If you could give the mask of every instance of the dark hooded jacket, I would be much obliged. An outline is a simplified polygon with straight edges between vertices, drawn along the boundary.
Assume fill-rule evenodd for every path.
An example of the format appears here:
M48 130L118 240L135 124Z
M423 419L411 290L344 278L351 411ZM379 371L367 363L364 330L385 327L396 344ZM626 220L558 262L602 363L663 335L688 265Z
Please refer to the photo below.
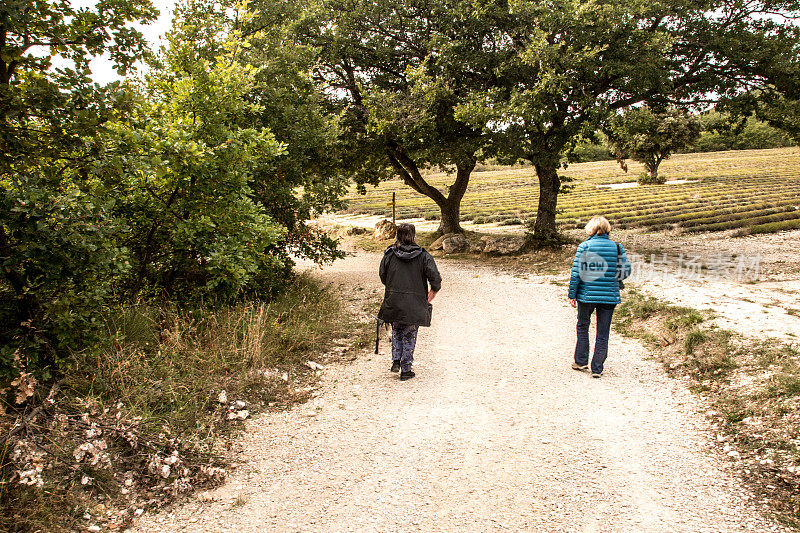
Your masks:
M385 286L385 297L378 316L386 322L413 325L429 325L427 294L431 290L437 293L441 287L441 277L433 258L427 251L415 244L410 245L393 245L386 249L380 265L379 273L381 281Z

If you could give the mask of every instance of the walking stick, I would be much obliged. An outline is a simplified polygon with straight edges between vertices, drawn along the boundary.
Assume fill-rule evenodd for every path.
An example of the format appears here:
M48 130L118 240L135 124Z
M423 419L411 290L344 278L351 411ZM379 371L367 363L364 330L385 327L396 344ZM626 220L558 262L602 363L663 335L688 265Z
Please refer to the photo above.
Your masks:
M380 328L386 323L375 315L371 315L376 321L376 329L375 350L374 354L379 354Z

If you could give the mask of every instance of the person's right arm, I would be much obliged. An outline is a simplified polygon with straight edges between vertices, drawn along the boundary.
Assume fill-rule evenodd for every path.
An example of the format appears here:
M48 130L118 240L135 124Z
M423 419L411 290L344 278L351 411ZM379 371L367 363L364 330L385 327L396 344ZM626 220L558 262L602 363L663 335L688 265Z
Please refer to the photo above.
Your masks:
M580 267L581 257L583 250L583 246L579 244L573 262L569 286L568 297L573 303L576 298L579 286L581 281L580 278ZM572 305L575 306L574 302Z
M428 293L427 299L428 303L431 303L441 288L441 283L442 279L434 260L430 254L426 252L424 257L423 266L425 276L430 286L430 290Z

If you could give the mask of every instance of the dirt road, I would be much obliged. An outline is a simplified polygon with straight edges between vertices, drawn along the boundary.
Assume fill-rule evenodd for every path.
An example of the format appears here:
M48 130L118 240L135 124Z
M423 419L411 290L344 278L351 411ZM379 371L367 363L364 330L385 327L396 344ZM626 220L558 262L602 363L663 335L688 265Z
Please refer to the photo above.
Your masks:
M389 355L363 356L351 365L325 369L322 388L315 401L286 413L262 415L251 422L242 444L247 463L206 501L194 501L159 515L142 517L137 524L138 531L682 531L775 531L781 529L761 517L748 493L726 467L729 459L714 449L698 400L678 381L668 378L637 343L613 335L605 375L600 381L569 369L574 339L574 312L564 299L564 288L440 259L445 284L435 303L434 324L419 335L415 379L404 383L389 371ZM338 263L318 274L326 280L368 290L379 289L376 255L361 255Z

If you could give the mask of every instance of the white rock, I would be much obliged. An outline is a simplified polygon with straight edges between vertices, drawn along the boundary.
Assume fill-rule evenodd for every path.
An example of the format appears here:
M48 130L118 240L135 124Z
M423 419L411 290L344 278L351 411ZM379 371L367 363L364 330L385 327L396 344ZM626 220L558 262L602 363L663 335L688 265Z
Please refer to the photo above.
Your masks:
M442 243L444 253L448 254L464 252L468 250L470 246L466 238L461 234L453 234L446 236Z
M396 234L397 228L395 224L388 220L382 220L375 225L374 238L377 240L386 240L395 238Z
M228 402L227 392L224 390L222 391L221 391L218 398L218 402L222 404L224 404Z
M211 501L215 498L207 491L203 491L196 496L199 501L204 502Z
M171 473L171 468L170 466L165 464L164 466L163 464L159 472L160 476L165 479L169 477Z
M134 516L138 517L142 515L144 511L143 509L139 508L134 511Z
M229 413L227 417L228 420L244 420L248 418L250 414L248 410L240 410L233 412Z
M92 525L87 528L87 530L90 532L97 532L101 531L101 528L97 525Z

